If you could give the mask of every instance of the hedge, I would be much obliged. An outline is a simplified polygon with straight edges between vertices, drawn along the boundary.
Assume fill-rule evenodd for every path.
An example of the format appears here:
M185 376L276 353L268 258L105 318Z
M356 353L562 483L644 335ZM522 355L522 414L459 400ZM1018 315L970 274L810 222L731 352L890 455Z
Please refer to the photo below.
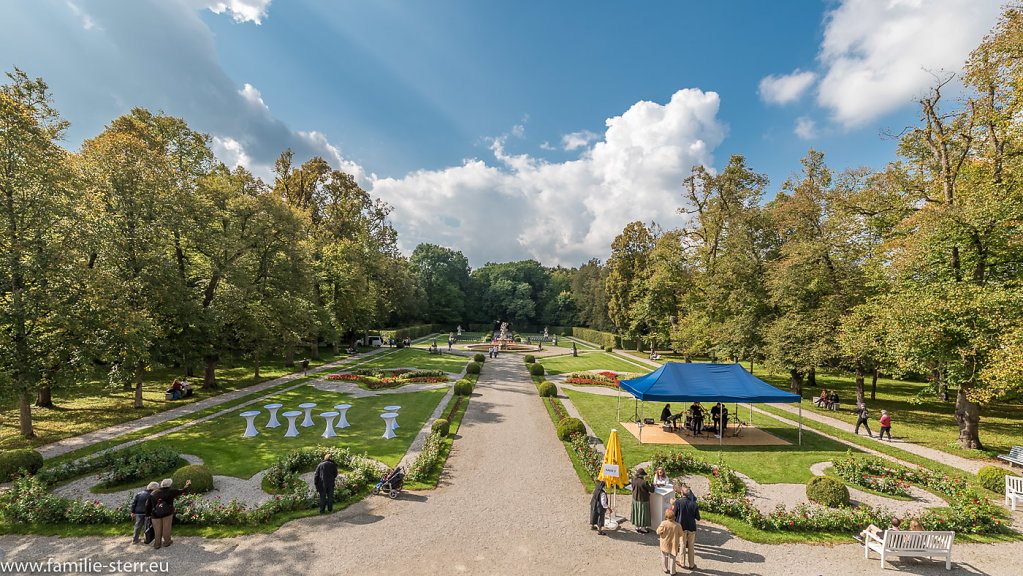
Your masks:
M6 451L0 454L0 482L5 482L18 475L20 470L24 470L29 474L34 474L39 471L43 464L43 459L42 455L32 449L17 449Z

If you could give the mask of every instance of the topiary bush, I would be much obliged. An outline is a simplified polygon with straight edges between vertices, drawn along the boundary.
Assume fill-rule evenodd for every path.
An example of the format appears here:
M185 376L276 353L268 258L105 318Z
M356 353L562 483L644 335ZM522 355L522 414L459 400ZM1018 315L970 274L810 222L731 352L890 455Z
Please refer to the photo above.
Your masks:
M1013 475L1012 471L996 466L989 466L981 467L977 474L980 484L985 488L995 493L1004 495L1005 487L1005 482L1004 477L1008 475Z
M613 352L613 347L611 346L606 346L604 351L610 353Z
M557 388L555 384L548 381L543 381L538 387L538 392L541 397L555 397L557 394Z
M564 419L557 425L557 433L560 440L567 441L573 433L586 434L585 426L579 418L569 417Z
M470 380L463 379L456 382L454 386L454 394L461 396L468 396L472 393L474 386Z
M535 356L533 355L525 355L523 359L525 363L530 364L534 363L535 361Z
M469 362L466 366L466 374L470 374L479 375L481 372L481 364L474 362Z
M848 489L843 483L833 478L825 476L817 476L808 481L806 487L806 495L808 499L822 505L835 508L848 507L850 503L850 497Z
M533 376L542 376L545 374L545 370L542 364L538 363L534 363L529 366L529 373Z
M23 469L29 474L34 474L39 471L43 464L43 457L39 453L32 449L14 449L0 453L0 481L5 482L11 479L19 473L19 470Z
M449 434L450 430L450 423L447 419L439 418L432 423L431 428L431 434L438 434L443 437L445 437Z
M474 355L473 360L474 358L474 362L479 363L481 364L485 362L485 355L479 352Z
M212 473L209 468L203 465L189 465L178 469L171 477L173 481L172 487L182 490L188 479L192 482L189 488L189 492L198 493L203 493L208 492L214 488Z

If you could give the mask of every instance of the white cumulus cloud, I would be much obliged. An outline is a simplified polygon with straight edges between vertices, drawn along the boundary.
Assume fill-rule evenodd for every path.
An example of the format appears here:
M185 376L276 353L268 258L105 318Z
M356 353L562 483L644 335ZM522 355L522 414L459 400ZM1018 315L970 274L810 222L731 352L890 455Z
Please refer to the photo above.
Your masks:
M680 200L680 183L694 165L712 166L712 153L725 137L725 128L717 118L720 100L716 93L690 89L677 91L666 104L639 101L619 116L607 119L605 135L577 159L554 164L526 154L508 155L502 137L493 141L494 164L476 158L443 170L421 170L399 178L371 178L371 192L395 207L392 217L404 250L410 250L420 242L440 243L462 251L474 265L533 257L547 264L579 265L592 257L606 256L612 240L629 221L655 221L670 226Z
M262 19L266 18L268 9L272 0L196 0L199 7L206 8L217 14L230 13L235 21L240 23L250 21L258 25L262 24Z
M791 73L780 76L770 75L762 79L759 84L759 94L764 101L771 104L786 104L798 100L807 89L811 87L817 77L816 73L809 71L803 71L797 69Z
M562 136L562 145L564 150L570 151L586 147L592 142L599 139L600 135L584 129L583 131L573 132Z
M797 118L795 129L793 131L797 136L805 140L813 139L817 135L815 122L807 116Z
M978 45L987 31L996 23L1002 2L994 0L845 0L828 14L819 59L825 70L818 87L818 103L831 110L834 120L849 128L860 126L921 96L936 81L933 74L959 71L970 51Z
M269 108L263 100L260 91L250 84L249 83L245 83L242 89L237 92L249 103L269 112Z

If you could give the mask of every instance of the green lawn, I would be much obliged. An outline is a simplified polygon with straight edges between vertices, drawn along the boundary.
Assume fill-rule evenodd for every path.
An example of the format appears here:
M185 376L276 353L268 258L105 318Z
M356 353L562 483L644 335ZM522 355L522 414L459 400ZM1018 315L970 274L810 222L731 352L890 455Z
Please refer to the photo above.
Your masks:
M265 403L277 402L284 404L277 415L283 427L272 429L263 428L270 417L265 409L255 422L260 433L256 437L242 438L246 422L238 415L242 409L151 441L172 446L180 452L200 456L215 474L247 478L271 465L277 457L296 449L329 444L349 447L356 454L363 453L390 466L396 465L445 393L444 389L402 394L390 394L354 399L345 394L322 391L309 385L276 396ZM315 402L319 405L313 409L314 426L306 428L299 426L299 436L291 438L284 438L287 422L280 414L289 409L298 410L297 405L306 402ZM347 415L350 427L337 431L338 437L327 440L321 437L325 424L318 414L342 403L353 404ZM385 405L401 405L396 439L383 439L384 423L381 414Z
M593 370L606 370L620 372L640 373L645 374L653 370L643 366L630 362L615 355L604 352L591 352L574 357L570 355L558 356L539 359L548 373L554 375Z
M687 447L683 445L648 444L640 445L637 439L618 425L616 418L617 398L565 390L566 394L595 432L605 442L612 428L618 428L623 457L627 466L631 468L652 458L653 454L659 450L691 450L705 461L716 462L719 454L727 465L761 483L804 483L812 477L809 467L814 463L831 460L846 453L849 447L803 429L803 446L797 446L797 429L766 415L758 414L754 417L756 426L791 442L791 446L707 446ZM634 399L623 396L621 411L623 419L631 419L634 411ZM664 403L646 402L643 408L644 415L656 418Z
M72 387L53 390L54 408L32 408L35 437L26 439L20 435L18 409L16 399L7 398L0 403L0 450L36 447L83 434L160 412L199 400L290 374L301 369L296 366L286 367L282 359L263 363L260 368L260 378L255 378L252 366L247 363L231 364L225 361L217 371L218 389L201 389L201 374L190 379L197 390L192 398L175 401L165 400L165 392L174 378L183 376L182 368L157 368L146 373L143 386L144 408L134 409L134 389L125 391L120 387L110 387L103 372L97 371L91 380ZM322 348L320 361L311 361L310 366L315 367L335 360L331 348Z
M370 361L358 365L356 369L379 369L412 368L420 370L440 370L457 373L461 372L471 357L445 353L438 355L429 353L425 350L413 348L396 349L392 352L386 352L374 357Z

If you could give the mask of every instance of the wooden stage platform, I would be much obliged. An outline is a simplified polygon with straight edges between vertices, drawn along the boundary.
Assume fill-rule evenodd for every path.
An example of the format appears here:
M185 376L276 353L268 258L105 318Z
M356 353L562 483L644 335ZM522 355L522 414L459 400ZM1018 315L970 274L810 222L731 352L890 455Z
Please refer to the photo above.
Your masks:
M643 426L642 444L685 444L699 446L710 446L719 444L719 439L715 437L713 433L704 432L702 436L691 436L689 430L680 430L676 432L670 432L664 431L659 423ZM726 431L725 435L720 441L720 445L735 446L755 446L790 445L791 443L753 426L743 426L738 437L733 436L734 427L730 425ZM620 426L639 439L639 428L635 422L621 422Z

